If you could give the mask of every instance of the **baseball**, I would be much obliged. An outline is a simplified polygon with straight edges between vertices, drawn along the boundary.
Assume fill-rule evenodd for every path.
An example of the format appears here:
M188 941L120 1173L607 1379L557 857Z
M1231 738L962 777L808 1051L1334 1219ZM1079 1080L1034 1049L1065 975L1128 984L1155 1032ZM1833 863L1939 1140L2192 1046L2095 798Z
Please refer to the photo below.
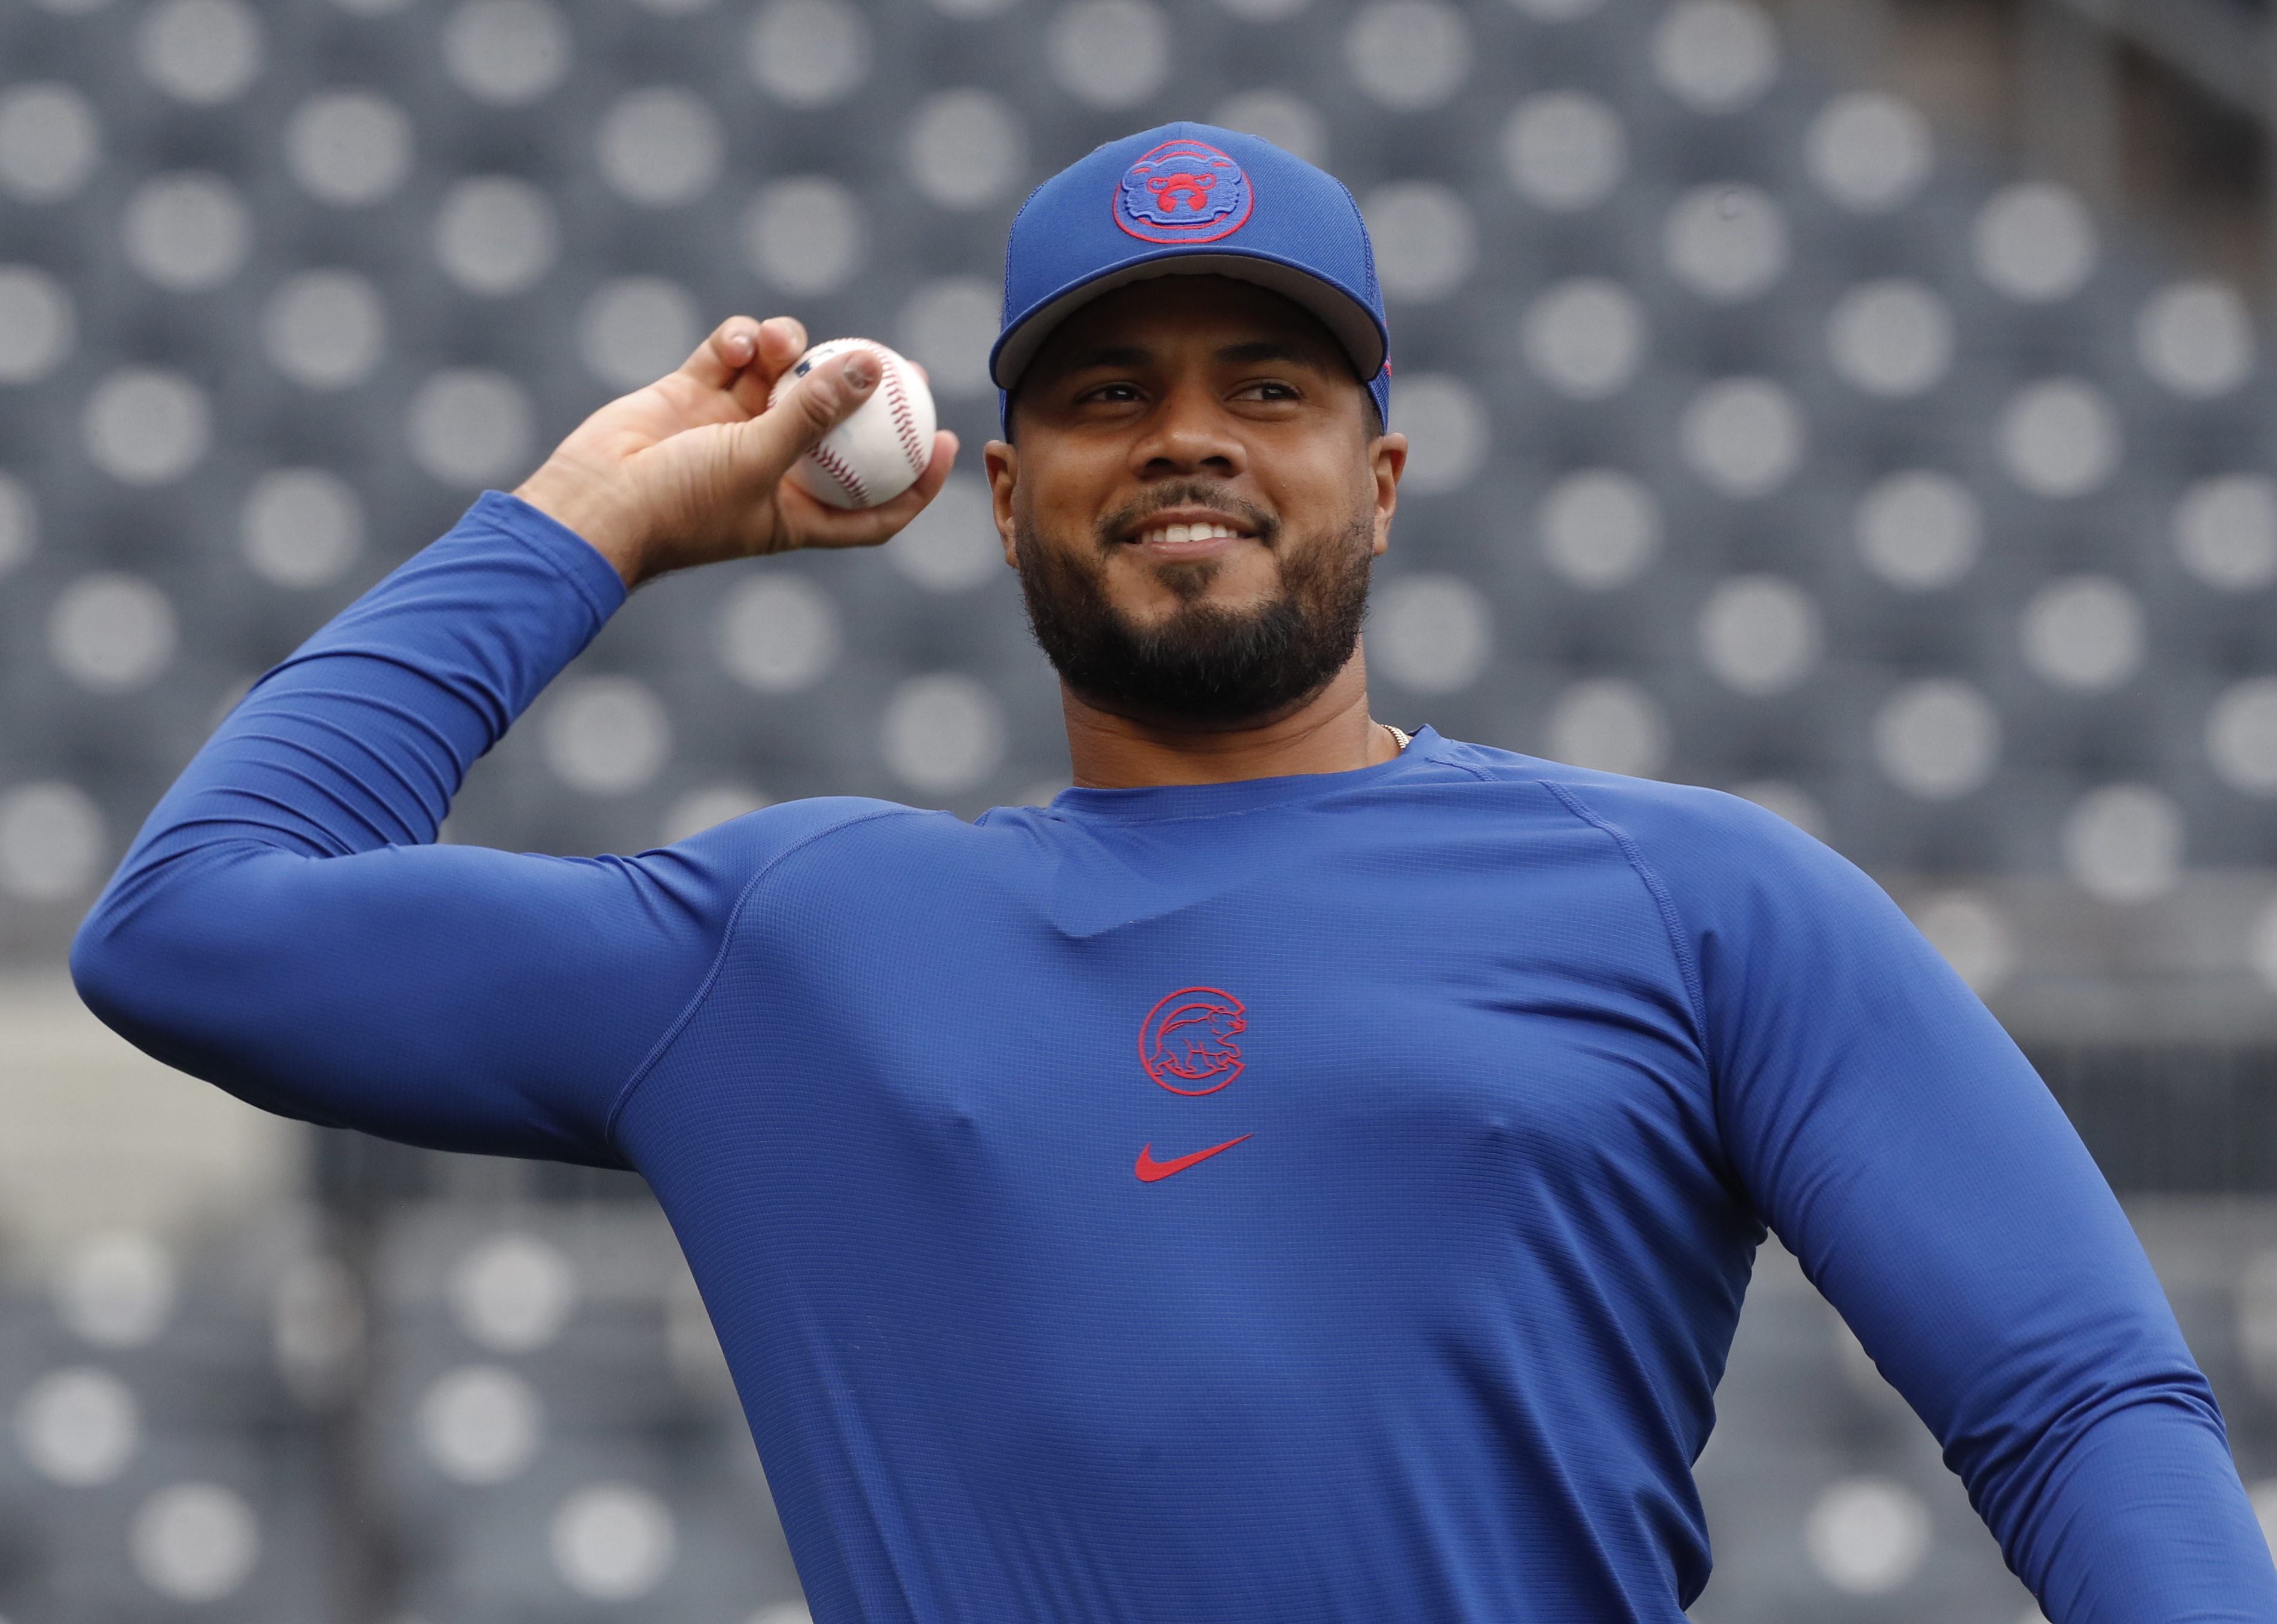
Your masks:
M923 376L913 365L888 347L866 339L843 337L813 345L777 381L770 398L770 407L812 368L833 357L858 348L869 350L880 362L880 379L872 397L792 467L787 478L824 504L845 509L867 508L890 500L914 484L930 461L937 422L935 406Z

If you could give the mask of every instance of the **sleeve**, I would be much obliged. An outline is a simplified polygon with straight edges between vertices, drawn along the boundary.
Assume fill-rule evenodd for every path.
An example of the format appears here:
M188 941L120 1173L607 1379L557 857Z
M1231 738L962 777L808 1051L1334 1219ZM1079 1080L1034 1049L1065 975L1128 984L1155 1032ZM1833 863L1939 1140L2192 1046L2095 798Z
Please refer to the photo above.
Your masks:
M463 775L624 601L616 573L583 539L514 498L490 492L454 529L351 606L253 687L162 800L77 937L71 963L80 994L99 1017L149 1053L270 1112L435 1148L622 1166L607 1129L613 1099L709 974L743 880L848 803L795 802L640 858L559 859L432 843Z
M2267 1624L2277 1620L2277 1573L2231 1459L2220 1412L2129 1223L2060 1107L2004 1030L1878 886L1833 852L1769 814L1722 796L1703 820L1693 791L1688 811L1667 802L1613 810L1608 821L1661 897L1695 996L1727 1149L1758 1209L1934 1434L2007 1558L2057 1624Z

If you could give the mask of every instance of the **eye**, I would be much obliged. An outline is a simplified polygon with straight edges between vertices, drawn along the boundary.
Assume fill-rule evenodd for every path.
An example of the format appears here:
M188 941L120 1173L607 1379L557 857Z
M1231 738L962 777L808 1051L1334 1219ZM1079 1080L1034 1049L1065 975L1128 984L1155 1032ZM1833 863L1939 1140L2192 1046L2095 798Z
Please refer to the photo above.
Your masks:
M1303 398L1300 391L1292 384L1276 380L1261 380L1245 386L1238 398L1275 402L1299 400Z
M1124 404L1135 401L1139 398L1138 386L1130 382L1116 382L1097 386L1082 393L1078 398L1078 403Z

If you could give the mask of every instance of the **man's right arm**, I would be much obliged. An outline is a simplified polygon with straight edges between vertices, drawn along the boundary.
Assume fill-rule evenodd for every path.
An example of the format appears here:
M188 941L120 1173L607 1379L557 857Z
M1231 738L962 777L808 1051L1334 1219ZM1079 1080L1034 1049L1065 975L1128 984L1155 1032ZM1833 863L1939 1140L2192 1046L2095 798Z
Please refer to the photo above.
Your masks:
M803 545L860 544L888 536L940 487L946 455L908 498L867 513L809 512L775 488L784 468L868 392L820 370L776 410L765 410L766 379L802 346L795 323L724 327L680 372L596 414L526 489L567 498L602 540L582 536L527 500L491 493L447 536L387 578L253 688L160 803L74 944L73 972L91 1008L145 1050L269 1110L438 1147L614 1165L605 1126L613 1097L702 983L742 881L780 850L849 815L848 802L811 802L774 809L672 850L633 858L555 859L433 844L462 776L622 603L628 582L677 565Z

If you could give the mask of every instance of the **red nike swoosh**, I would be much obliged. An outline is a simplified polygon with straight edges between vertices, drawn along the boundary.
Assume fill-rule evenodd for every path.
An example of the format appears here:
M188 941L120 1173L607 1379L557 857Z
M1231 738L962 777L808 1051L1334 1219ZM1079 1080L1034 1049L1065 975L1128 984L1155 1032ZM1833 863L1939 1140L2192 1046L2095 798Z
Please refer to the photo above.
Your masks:
M1239 1138L1166 1162L1157 1162L1152 1157L1151 1142L1141 1150L1133 1171L1140 1180L1151 1183L1166 1179L1245 1141L1253 1135L1245 1135Z

